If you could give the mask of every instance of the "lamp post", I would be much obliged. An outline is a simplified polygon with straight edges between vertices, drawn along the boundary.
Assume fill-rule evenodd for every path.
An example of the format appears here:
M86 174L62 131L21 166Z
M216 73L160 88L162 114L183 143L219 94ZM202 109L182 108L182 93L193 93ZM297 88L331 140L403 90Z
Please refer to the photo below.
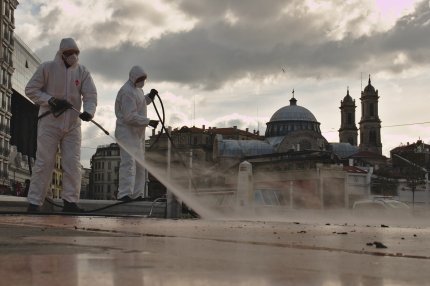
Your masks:
M425 172L425 186L426 198L425 200L426 208L428 208L429 202L429 190L428 175L429 171L425 168L416 164L405 158L397 154L393 154L393 156L395 156L413 166L416 167Z

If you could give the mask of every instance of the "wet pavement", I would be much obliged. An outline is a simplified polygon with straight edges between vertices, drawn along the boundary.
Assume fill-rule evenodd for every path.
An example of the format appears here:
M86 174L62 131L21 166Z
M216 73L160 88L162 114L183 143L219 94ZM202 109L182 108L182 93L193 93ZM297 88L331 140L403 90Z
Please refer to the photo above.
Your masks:
M124 218L106 217L64 216L2 215L0 221L0 285L219 285L430 285L430 227L425 224L410 226L398 226L373 222L358 224L333 222L328 220L310 223L305 220L299 221L225 221L192 219L184 220L170 220L133 217Z

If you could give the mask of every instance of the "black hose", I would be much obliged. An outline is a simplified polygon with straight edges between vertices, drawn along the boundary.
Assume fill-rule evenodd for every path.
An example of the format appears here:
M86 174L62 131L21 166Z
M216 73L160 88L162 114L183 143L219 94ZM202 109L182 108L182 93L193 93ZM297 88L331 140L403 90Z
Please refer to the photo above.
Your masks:
M157 96L160 102L162 108L163 114L163 120L162 120L157 108L155 104L153 104L157 115L161 123L162 129L163 131L163 128L166 133L166 134L172 145L173 149L179 157L181 162L186 169L188 169L188 167L186 164L184 159L183 158L181 153L179 152L177 147L174 142L165 126L164 117L164 106L161 99L157 93ZM187 172L188 178L189 178L194 190L197 191L197 188L193 178L190 174L191 173Z
M113 207L119 205L134 202L138 201L136 200L132 200L128 201L120 201L116 203L112 204L102 207L91 210L86 210L81 213L91 213L99 211ZM61 208L63 208L63 205L58 204L51 200L47 198L45 198L45 201L54 206Z
M160 103L162 110L163 118L162 120L159 118L162 125L164 125L165 119L165 113L164 106L160 97L157 92L156 96L160 102ZM151 150L154 145L155 147L155 145L158 141L162 135L163 133L163 128L161 128L161 132L158 135L154 141L148 148L148 150ZM156 109L155 103L156 102L152 101L153 104ZM157 114L158 116L158 113Z

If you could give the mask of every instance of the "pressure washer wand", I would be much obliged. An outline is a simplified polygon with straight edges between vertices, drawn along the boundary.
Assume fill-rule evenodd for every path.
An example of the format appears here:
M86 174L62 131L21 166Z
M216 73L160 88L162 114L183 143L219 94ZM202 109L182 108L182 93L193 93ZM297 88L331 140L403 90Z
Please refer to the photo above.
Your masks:
M106 130L99 124L95 121L93 120L89 120L98 127L107 135L109 135L109 132ZM74 107L73 106L70 108L79 114L81 114L81 112Z

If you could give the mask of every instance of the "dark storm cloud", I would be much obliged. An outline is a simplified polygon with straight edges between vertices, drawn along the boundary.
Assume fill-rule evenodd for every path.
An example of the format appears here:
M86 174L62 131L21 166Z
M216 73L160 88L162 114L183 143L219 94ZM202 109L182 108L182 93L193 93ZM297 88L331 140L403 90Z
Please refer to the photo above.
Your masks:
M92 26L92 30L93 40L99 41L97 42L104 41L109 42L114 41L118 34L122 33L124 31L123 30L120 23L114 20L115 21L111 21L102 23L98 23Z
M333 28L320 19L314 19L314 15L308 13L296 2L290 2L286 7L283 1L270 1L271 5L262 5L260 0L242 2L234 1L182 1L177 6L188 15L198 19L196 26L189 31L168 34L153 40L144 48L130 42L124 42L115 48L101 48L85 51L81 57L88 66L108 80L127 79L129 68L136 64L142 65L148 72L151 80L158 81L168 81L205 89L216 89L229 82L248 77L259 79L280 73L282 67L291 75L317 78L356 74L363 70L371 72L384 70L394 72L399 72L417 65L429 65L430 29L430 9L427 0L421 4L413 15L400 19L390 31L357 38L352 35L346 35L342 40L336 41L328 38L323 27ZM235 25L230 25L222 19L227 11L231 11L237 19ZM350 27L363 20L362 16L357 16L347 23ZM397 64L393 63L400 53L406 56L405 62ZM129 13L123 15L118 10L117 15L123 17ZM291 9L296 9L295 13L287 13Z
M264 3L260 0L234 1L228 0L213 1L209 0L204 1L196 0L182 0L184 1L171 0L170 2L177 5L182 11L192 17L200 18L206 20L217 19L219 15L224 13L225 11L230 10L235 13L243 19L252 19L255 21L273 21L277 13L284 9L294 8L296 4L302 2L297 0L293 1L277 0L272 0Z
M114 10L112 18L117 21L146 21L151 23L154 25L163 25L165 20L161 13L151 7L151 6L144 2L133 2L115 1L110 5Z

